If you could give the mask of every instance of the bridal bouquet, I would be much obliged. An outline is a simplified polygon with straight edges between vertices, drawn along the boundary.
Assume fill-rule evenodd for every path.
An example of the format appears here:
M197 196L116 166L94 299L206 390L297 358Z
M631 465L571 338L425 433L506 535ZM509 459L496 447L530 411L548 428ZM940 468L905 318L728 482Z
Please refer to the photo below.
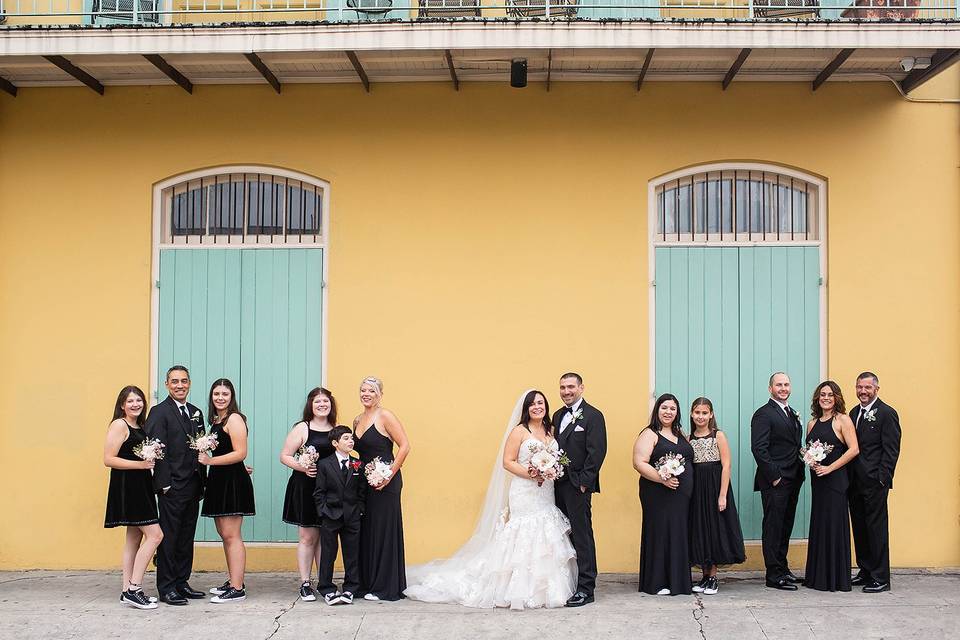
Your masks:
M200 452L206 452L208 456L216 449L218 442L217 434L213 433L208 434L201 434L194 436L188 436L190 448Z
M800 452L800 456L805 465L812 467L817 465L824 460L827 455L833 450L835 445L825 444L818 440L814 440L805 447L801 447Z
M537 481L538 486L542 486L545 481L558 479L564 475L564 466L569 465L570 460L561 448L551 452L543 443L536 442L532 445L533 453L528 464L528 473L532 479Z
M145 461L156 461L164 458L164 450L165 446L160 440L147 438L141 443L134 447L133 453L141 459Z
M389 479L394 474L390 465L382 461L380 457L376 457L364 467L364 472L368 482L373 487L377 487Z
M685 470L685 458L680 454L670 452L660 458L654 466L661 478L665 481L671 477L675 477L681 475Z
M301 446L299 450L296 453L294 457L297 463L304 468L308 468L315 464L318 459L319 455L314 446Z

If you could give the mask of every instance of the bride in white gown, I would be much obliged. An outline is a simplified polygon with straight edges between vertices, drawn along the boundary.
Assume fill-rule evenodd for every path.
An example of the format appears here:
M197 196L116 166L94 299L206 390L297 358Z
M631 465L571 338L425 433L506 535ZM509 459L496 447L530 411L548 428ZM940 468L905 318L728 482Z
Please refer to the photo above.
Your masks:
M559 449L549 424L549 408L543 393L532 390L521 396L507 425L507 432L499 451L480 519L472 536L452 557L407 569L408 588L403 592L411 599L435 603L454 603L481 608L508 607L512 609L562 607L576 588L577 568L575 553L569 537L570 523L554 504L554 481L546 481L540 486L526 474L530 459L542 443L552 451Z

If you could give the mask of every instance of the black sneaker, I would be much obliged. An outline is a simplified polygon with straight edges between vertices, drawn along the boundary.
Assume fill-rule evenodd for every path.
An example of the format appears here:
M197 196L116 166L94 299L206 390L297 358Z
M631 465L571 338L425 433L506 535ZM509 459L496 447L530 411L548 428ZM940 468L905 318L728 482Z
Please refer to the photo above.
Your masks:
M159 599L155 596L148 596L148 600L152 603L157 603ZM124 604L124 591L122 591L120 595L120 602Z
M244 600L246 596L244 588L238 589L230 586L224 594L212 597L210 601L213 603L222 603L239 602Z
M226 580L222 585L209 589L209 593L213 594L218 596L223 595L227 592L231 585L229 580Z
M314 590L313 590L309 581L307 581L301 584L299 593L300 599L304 601L311 602L316 600L316 594Z
M708 582L710 578L705 575L697 584L692 587L692 591L695 593L699 593L704 591L704 588Z
M352 593L353 592L345 591L340 594L340 602L343 604L352 604L354 597Z
M156 602L151 602L142 590L134 591L126 590L121 595L121 602L132 607L140 609L156 609L158 606Z
M716 576L711 576L704 585L703 592L706 595L713 595L717 593L719 589L719 584L718 580Z

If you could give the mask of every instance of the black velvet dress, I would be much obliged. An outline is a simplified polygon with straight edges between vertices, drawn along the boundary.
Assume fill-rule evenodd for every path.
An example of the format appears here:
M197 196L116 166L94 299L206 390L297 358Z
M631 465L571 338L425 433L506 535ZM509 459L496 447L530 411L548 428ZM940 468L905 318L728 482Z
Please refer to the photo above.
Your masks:
M207 480L201 515L205 517L236 516L255 516L254 491L252 481L242 460L228 465L210 465ZM213 424L210 433L217 433L217 445L212 457L225 455L233 452L232 440L221 424Z
M109 528L121 526L138 526L159 523L156 495L153 486L151 471L147 469L111 469L106 508L104 527ZM132 451L147 438L141 428L132 428L128 426L128 436L119 449L118 457L127 460L138 461L142 460Z
M694 482L693 449L687 440L681 436L676 444L672 442L658 432L658 439L650 457L650 464L655 467L658 460L667 453L677 453L685 458L685 471L678 476L679 486L674 490L640 476L640 499L643 513L640 552L639 591L655 595L662 588L669 589L671 595L692 594L692 586L688 545L688 528L689 508Z
M301 471L294 470L288 480L284 501L282 519L286 523L303 527L319 528L320 524L313 495L316 483L316 479ZM304 447L313 446L319 455L317 462L335 453L328 436L329 431L310 430L308 426L308 434Z
M811 510L804 586L823 591L851 591L851 559L850 526L847 497L847 491L849 484L846 465L821 478L811 468ZM815 440L834 447L820 464L829 465L839 458L847 449L834 432L831 420L817 421L806 438L807 444Z
M366 508L361 525L360 544L360 566L362 593L373 593L381 599L390 601L405 598L403 592L406 588L405 560L401 506L402 474L398 473L383 490L375 490L371 487L367 493ZM390 463L394 460L392 440L380 433L372 424L356 442L356 448L364 465L378 457L385 463Z

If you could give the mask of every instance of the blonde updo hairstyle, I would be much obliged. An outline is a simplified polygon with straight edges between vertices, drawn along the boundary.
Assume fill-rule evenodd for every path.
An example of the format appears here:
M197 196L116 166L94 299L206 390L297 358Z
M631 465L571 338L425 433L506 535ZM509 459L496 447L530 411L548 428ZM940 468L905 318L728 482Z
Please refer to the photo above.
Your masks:
M375 388L376 392L378 398L382 398L383 392L383 382L378 378L374 376L366 376L361 382L360 387L362 388L363 385L369 385Z

